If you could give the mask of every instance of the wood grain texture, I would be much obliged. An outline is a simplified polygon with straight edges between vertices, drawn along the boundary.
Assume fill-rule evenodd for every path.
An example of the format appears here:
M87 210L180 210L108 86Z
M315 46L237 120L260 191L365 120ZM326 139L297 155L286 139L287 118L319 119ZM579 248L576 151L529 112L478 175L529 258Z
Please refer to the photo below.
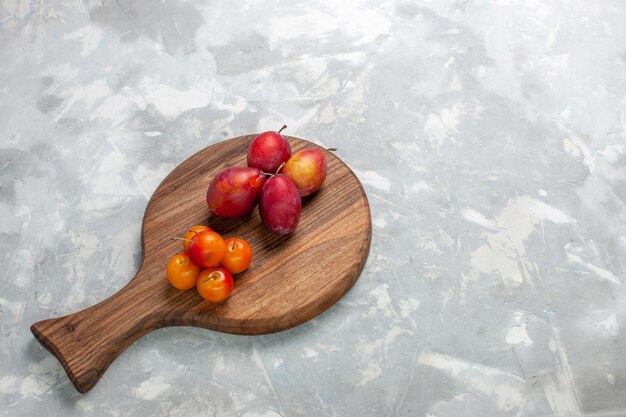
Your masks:
M129 345L143 335L157 328L169 326L195 326L233 334L255 335L281 331L310 320L333 305L356 281L367 259L371 237L371 222L368 202L362 186L352 171L334 154L327 152L328 170L326 181L318 192L304 199L300 223L293 233L283 236L270 233L263 227L256 208L250 215L236 219L226 219L210 215L206 202L206 191L211 180L222 169L229 166L246 166L247 145L257 135L250 135L224 141L200 151L182 163L165 178L148 202L142 228L143 261L135 277L117 293L97 305L67 316L40 321L32 325L31 329L36 338L59 359L75 387L82 393L91 389L113 360ZM235 288L230 298L221 303L215 304L204 301L195 290L181 291L170 286L165 276L165 265L171 256L182 250L181 242L171 239L197 224L208 225L225 237L240 236L248 240L255 251L250 269L236 277ZM294 152L304 148L318 146L300 139L287 137Z

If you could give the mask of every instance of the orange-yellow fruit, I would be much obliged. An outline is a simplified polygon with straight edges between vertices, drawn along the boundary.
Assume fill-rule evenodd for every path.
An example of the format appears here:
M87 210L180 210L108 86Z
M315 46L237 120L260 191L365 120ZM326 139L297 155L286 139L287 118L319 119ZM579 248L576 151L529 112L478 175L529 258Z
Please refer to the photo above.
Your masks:
M312 194L321 187L326 177L327 171L327 164L324 150L316 148L302 150L292 155L285 165L281 172L293 182L302 197Z

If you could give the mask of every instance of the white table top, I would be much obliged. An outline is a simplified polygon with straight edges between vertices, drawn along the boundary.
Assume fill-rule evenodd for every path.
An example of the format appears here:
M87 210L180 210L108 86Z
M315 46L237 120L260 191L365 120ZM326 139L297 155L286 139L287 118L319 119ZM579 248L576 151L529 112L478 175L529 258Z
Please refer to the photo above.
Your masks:
M3 2L0 9L0 416L6 416L350 416L420 416L437 417L577 415L626 410L626 24L624 1L417 1L362 2L89 1ZM369 261L354 288L325 314L295 329L262 337L241 337L192 328L163 328L144 337L122 354L88 395L76 392L56 359L36 343L28 328L33 322L85 308L116 292L132 277L140 262L140 224L148 198L167 173L189 155L224 138L278 128L287 123L287 133L339 148L338 155L353 168L366 189L372 210L373 238Z

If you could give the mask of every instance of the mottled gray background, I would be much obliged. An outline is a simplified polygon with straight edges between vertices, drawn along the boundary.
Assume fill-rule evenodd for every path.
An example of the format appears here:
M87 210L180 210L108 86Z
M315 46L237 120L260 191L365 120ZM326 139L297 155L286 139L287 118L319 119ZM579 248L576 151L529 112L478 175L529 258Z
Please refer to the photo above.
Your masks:
M2 416L377 416L451 417L573 415L622 415L626 407L626 23L626 4L621 0L594 2L584 0L306 1L29 1L2 0L0 7L0 410ZM28 328L35 321L80 310L114 293L132 277L140 261L140 222L149 196L170 169L198 150L228 137L277 128L288 123L288 133L339 148L338 155L355 170L369 195L373 220L373 243L367 266L353 289L324 315L295 329L263 337L240 337L191 328L161 329L143 338L122 354L88 395L77 394L55 358L36 343Z

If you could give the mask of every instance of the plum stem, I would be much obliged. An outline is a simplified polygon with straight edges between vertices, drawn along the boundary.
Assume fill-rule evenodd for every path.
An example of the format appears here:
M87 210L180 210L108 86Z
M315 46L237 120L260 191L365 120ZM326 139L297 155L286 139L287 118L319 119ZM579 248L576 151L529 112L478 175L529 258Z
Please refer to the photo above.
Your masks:
M235 248L236 241L238 240L238 236L237 238L236 236L231 247L231 250L234 250Z
M207 277L201 280L202 283L206 283L208 281L217 279L219 276L219 274L215 272L213 272Z
M285 166L286 162L282 162L274 174L274 175L278 175L284 166Z
M261 170L261 175L271 177L278 174L284 166L286 163L287 162L282 162L274 173L269 173L262 171Z
M327 151L333 152L337 151L337 148L333 147L329 147L331 148L326 148Z
M283 130L287 128L287 125L283 125L279 131L278 132L279 135Z
M173 238L171 239L184 241L192 243L193 241L193 240L177 237L171 237Z

